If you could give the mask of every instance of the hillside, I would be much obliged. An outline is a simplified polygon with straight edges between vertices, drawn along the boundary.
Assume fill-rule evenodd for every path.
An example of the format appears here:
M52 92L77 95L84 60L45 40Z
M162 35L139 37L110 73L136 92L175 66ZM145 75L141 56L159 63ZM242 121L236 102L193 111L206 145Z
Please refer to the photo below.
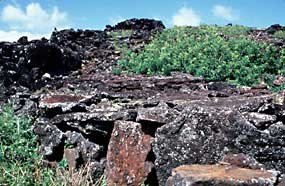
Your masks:
M55 184L54 177L61 180L72 177L68 184L72 185L79 181L78 176L91 185L140 185L222 185L278 185L285 173L285 125L284 120L285 106L285 27L274 25L266 29L258 29L230 24L226 26L204 25L196 27L182 27L166 28L161 21L146 19L130 19L113 26L107 25L105 30L68 30L54 31L50 39L46 39L29 41L26 36L13 43L0 42L0 105L4 106L0 118L0 139L9 139L1 142L0 159L3 163L0 172L0 184L11 185L16 176L14 166L28 164L30 172L23 174L24 179L14 184L36 185L43 181L48 185ZM26 146L29 150L21 155L14 154L23 151L19 146ZM75 173L70 176L64 174L58 175L58 167L64 172ZM23 143L14 143L18 140L23 139ZM27 115L31 120L21 119ZM52 180L43 180L46 176ZM26 132L20 134L20 129ZM40 150L37 154L37 144ZM11 108L7 107L8 102Z

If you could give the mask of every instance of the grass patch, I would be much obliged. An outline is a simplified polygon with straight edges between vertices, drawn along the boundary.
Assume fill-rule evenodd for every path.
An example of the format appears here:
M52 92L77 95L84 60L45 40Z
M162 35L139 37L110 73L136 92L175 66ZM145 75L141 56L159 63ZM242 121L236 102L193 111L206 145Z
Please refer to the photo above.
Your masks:
M66 159L64 159L57 164L55 168L47 168L42 166L42 157L38 152L38 145L36 137L33 133L32 128L32 120L27 117L20 117L15 115L12 108L9 106L4 106L0 115L0 186L24 186L29 185L34 186L84 186L93 185L92 174L90 163L85 164L85 165L77 170L69 169L67 163ZM95 185L105 186L104 180L99 180Z
M24 117L19 117L15 116L13 111L10 106L5 106L2 111L0 115L0 185L7 185L11 186L22 185L55 185L55 171L41 167L41 157L37 151L37 143L36 138L32 131L31 126L31 119Z
M152 75L168 75L173 71L177 71L184 72L203 77L209 81L225 81L240 85L245 85L250 86L267 80L267 77L285 73L285 50L280 50L274 46L264 43L259 43L247 38L249 28L241 26L228 26L224 27L203 25L198 27L175 27L164 31L156 36L152 42L145 46L145 50L139 53L131 52L126 52L122 59L118 61L118 67L114 72L122 72Z

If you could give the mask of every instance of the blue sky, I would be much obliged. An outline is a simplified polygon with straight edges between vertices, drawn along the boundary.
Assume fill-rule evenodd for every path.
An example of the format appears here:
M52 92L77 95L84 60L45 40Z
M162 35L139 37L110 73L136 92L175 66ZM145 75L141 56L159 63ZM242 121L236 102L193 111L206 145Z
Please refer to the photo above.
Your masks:
M31 38L48 37L55 26L60 29L67 28L104 29L106 24L112 24L128 18L153 18L162 20L167 27L175 25L198 25L202 23L223 25L229 23L239 24L262 28L267 27L273 24L277 23L285 25L285 0L142 0L81 0L83 1L75 0L0 0L0 40L15 40L21 35L27 35Z

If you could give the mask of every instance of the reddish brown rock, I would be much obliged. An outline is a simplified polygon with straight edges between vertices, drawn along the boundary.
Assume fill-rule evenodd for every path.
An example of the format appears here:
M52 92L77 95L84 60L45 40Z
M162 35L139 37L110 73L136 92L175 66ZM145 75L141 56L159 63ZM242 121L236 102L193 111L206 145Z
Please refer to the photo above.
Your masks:
M270 172L261 170L256 170L224 165L186 165L176 168L172 171L172 175L167 181L166 186L189 186L200 185L221 186L270 186L275 184L277 180L277 176Z
M141 128L141 124L133 122L121 121L116 121L114 127L113 131L108 148L107 159L106 173L107 175L108 185L113 186L113 185L118 186L135 185L133 186L141 185L146 179L148 175L151 171L153 165L149 162L146 161L148 155L151 149L152 137L144 134Z

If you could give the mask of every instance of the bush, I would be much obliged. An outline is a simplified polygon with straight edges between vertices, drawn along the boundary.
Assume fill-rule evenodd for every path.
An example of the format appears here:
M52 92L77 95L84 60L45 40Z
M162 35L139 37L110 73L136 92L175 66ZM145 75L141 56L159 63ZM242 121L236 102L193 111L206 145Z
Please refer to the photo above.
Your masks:
M24 117L19 117L14 114L13 109L9 106L5 106L0 115L0 185L6 186L34 186L32 185L41 186L55 186L78 185L94 185L92 180L90 179L92 172L90 163L87 163L85 166L81 167L76 171L72 169L69 170L67 164L66 159L64 159L58 163L54 169L48 168L42 166L42 157L39 155L38 150L36 137L33 133L31 128L32 124L31 119ZM104 186L105 179L97 181L95 185L100 185Z
M285 39L285 31L278 31L274 33L273 36L273 37L281 39Z
M42 168L40 164L41 158L37 151L37 145L36 138L33 134L31 128L31 119L24 117L18 117L14 115L13 111L10 106L5 106L0 116L0 185L7 185L11 186L18 185L54 185L55 175L54 170Z
M241 85L253 85L265 80L267 76L279 74L284 74L285 70L285 54L284 50L278 50L275 46L263 43L259 43L249 39L246 36L250 28L239 26L231 26L223 27L202 25L198 27L176 27L166 30L157 36L150 44L146 45L144 51L140 53L128 52L118 62L120 71L126 72L139 73L150 75L161 74L168 75L173 71L179 71L189 73L198 76L202 76L209 81L226 81Z

